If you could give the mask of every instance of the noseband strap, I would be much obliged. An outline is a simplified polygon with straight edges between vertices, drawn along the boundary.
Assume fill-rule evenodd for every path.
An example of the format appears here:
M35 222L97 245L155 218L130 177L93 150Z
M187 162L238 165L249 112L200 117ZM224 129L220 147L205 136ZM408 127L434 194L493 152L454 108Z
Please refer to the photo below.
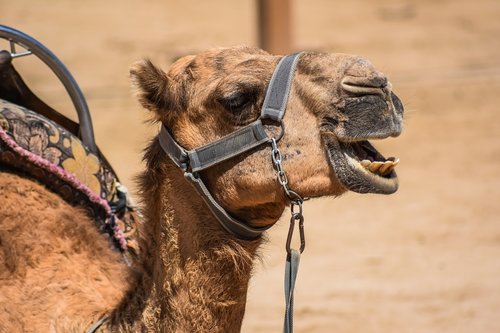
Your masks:
M296 66L300 53L284 56L278 64L270 81L262 108L260 117L255 121L211 143L188 151L177 143L166 126L162 125L158 138L161 147L175 164L184 171L186 177L193 185L224 229L242 239L255 239L271 226L258 228L252 227L230 216L215 200L197 173L233 157L237 156L265 143L270 143L271 139L265 131L261 119L270 119L282 127L282 120L284 116Z
M302 53L297 53L283 57L277 66L274 72L269 85L263 105L260 118L263 119L270 119L281 123L285 112L291 87L296 64L301 54Z

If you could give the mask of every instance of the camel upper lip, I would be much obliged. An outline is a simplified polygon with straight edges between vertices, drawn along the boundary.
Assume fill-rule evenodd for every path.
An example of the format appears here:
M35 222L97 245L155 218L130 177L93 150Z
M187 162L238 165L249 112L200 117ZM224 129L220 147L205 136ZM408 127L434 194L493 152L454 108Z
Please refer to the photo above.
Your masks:
M332 167L337 177L344 186L350 190L361 193L376 193L387 194L394 193L398 188L398 180L396 172L393 170L400 160L395 157L386 158L366 139L354 139L341 141L330 132L326 144L327 150Z

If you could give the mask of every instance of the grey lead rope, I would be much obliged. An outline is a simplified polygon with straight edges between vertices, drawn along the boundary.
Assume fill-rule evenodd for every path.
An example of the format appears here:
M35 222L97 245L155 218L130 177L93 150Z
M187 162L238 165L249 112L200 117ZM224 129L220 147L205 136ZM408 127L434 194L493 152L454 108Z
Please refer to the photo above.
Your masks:
M284 281L285 297L285 308L284 327L283 329L284 333L293 333L293 315L294 293L294 289L299 266L300 260L300 254L304 251L305 247L304 219L302 213L302 202L300 198L291 202L291 215L290 224L286 244L286 250L287 254L285 268L285 277ZM291 244L296 221L298 221L300 240L300 245L299 250L291 248ZM298 212L294 211L295 207L298 207Z
M284 333L293 333L293 311L294 291L295 283L300 261L300 252L294 249L292 249L286 261L285 270L285 281L284 285L285 293L285 307L284 330L283 328Z

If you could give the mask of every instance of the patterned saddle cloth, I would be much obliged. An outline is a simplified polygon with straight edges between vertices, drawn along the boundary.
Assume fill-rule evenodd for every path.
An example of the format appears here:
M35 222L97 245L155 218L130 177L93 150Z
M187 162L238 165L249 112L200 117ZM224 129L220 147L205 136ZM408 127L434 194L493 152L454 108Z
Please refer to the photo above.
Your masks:
M35 179L60 196L71 205L77 205L85 208L89 215L94 218L96 225L105 237L109 237L117 248L125 253L131 253L134 257L138 251L138 245L134 236L139 222L139 217L128 195L126 188L120 184L117 177L108 163L103 159L89 152L80 139L54 122L32 111L4 100L0 98L0 170L4 169L23 174Z

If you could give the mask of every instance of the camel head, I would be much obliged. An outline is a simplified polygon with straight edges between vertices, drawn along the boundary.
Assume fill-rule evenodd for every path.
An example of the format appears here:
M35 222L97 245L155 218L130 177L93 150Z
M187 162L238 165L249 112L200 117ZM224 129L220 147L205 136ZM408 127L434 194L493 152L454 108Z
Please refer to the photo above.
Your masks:
M285 132L278 145L283 157L283 165L292 189L303 197L316 197L341 194L349 190L361 193L394 193L398 187L397 176L393 169L398 161L394 158L385 158L367 141L398 136L402 130L403 108L401 101L393 92L387 78L363 58L350 55L307 52L301 55L298 61L284 119ZM239 47L210 50L195 56L180 58L166 73L148 61L136 64L130 72L139 90L139 99L144 107L154 112L155 118L166 126L180 145L189 150L214 141L256 120L259 116L269 82L280 58L254 48ZM279 183L272 163L270 145L264 145L203 171L201 175L215 199L232 215L255 226L263 226L273 223L279 218L288 202ZM281 130L271 123L266 124L266 131L276 134Z

